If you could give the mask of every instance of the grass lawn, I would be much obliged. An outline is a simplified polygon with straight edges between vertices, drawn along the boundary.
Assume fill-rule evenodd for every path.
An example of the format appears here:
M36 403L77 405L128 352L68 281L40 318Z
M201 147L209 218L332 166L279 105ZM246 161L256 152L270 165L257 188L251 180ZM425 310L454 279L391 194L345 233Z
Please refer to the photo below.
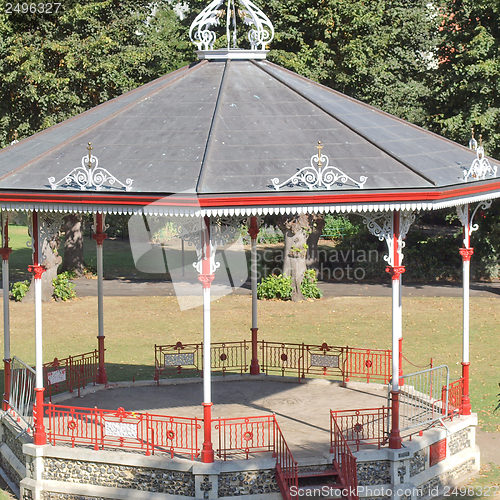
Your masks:
M273 301L259 301L260 338L271 341L318 343L325 341L331 344L373 348L390 348L391 322L391 299L387 297L342 297L297 303ZM184 343L201 341L202 311L200 307L180 312L175 297L104 297L108 373L111 380L142 379L153 378L154 344L174 343L181 339ZM416 365L425 365L432 356L435 364L447 364L450 368L451 380L458 379L461 371L461 298L404 298L404 354ZM498 327L500 316L500 301L496 298L476 297L471 300L471 390L473 407L479 414L481 428L490 431L499 430L498 414L493 414L498 390ZM66 303L44 303L44 361L84 352L96 348L97 320L97 298L85 297ZM250 339L250 303L249 296L226 296L212 304L212 328L214 341ZM11 303L12 353L29 363L34 363L34 313L32 304ZM405 372L417 370L407 364Z

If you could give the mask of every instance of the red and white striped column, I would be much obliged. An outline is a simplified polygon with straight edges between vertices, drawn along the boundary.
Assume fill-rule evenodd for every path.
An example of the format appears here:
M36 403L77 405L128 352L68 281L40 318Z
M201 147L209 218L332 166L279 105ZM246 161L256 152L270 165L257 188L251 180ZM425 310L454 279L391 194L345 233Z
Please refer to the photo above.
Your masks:
M44 445L47 441L44 423L43 421L44 411L43 401L44 397L43 377L42 326L42 275L46 268L40 264L39 257L40 251L39 215L35 210L32 215L32 236L33 264L28 267L28 271L33 273L34 281L35 317L35 390L35 401L33 410L34 424L34 445Z
M100 384L107 384L108 380L105 365L105 349L104 342L105 338L104 333L103 308L103 243L107 236L105 232L104 219L104 215L101 213L97 213L94 222L94 231L93 238L96 242L97 274L98 302L98 367L97 382Z
M10 345L10 319L9 296L9 256L13 249L9 247L8 228L8 216L2 213L2 245L0 252L2 259L2 275L3 297L3 316L4 338L4 389L2 407L4 411L8 409L10 397L11 360Z
M405 272L405 267L401 265L401 252L400 211L394 211L392 215L392 246L392 255L390 255L390 261L392 265L388 266L385 270L392 276L392 382L391 393L392 397L391 422L391 428L389 438L389 447L393 449L398 449L402 447L402 442L399 425L399 379L401 375L399 371L400 355L400 347L402 336L402 314L401 291L401 274Z
M210 239L210 220L206 216L203 221L203 226L201 234L202 255L201 266L198 278L203 288L203 393L204 437L201 455L202 463L210 463L214 462L214 453L211 434L212 422L211 377L211 365L210 361L211 347L211 318L210 314L211 302L211 285L214 279L213 269L214 269L211 240Z
M259 231L257 217L253 216L250 219L250 223L248 232L251 238L251 280L252 302L252 326L251 330L252 334L251 342L252 346L252 357L250 367L250 375L258 375L260 372L260 368L258 358L258 310L257 287L257 238Z
M458 250L462 258L463 270L463 327L462 350L462 375L463 381L462 404L461 413L464 415L471 415L471 407L469 389L469 377L470 357L469 353L470 335L470 261L473 254L474 250L470 245L471 225L469 204L466 204L462 212L463 217L462 221L464 234L463 247Z

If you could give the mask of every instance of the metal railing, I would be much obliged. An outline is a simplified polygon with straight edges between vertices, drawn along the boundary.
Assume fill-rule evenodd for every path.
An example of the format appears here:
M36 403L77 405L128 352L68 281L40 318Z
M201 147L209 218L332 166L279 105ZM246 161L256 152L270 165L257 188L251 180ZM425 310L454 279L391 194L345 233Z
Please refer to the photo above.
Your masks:
M218 431L218 447L216 450L216 455L223 460L227 460L227 456L244 455L247 460L251 453L264 452L269 452L274 450L274 442L275 422L274 415L263 415L265 416L230 418L222 418L214 419L215 425L215 430Z
M334 438L332 425L335 420L348 444L356 445L356 451L359 451L361 445L374 444L379 448L387 442L387 434L386 430L388 418L390 413L390 408L386 407L377 408L342 410L334 411L330 409L331 417L331 451L333 454Z
M333 464L339 475L343 489L346 491L345 497L350 500L358 500L357 489L357 467L356 460L340 427L332 411L330 415L331 435L331 452L333 455Z
M298 464L295 460L285 440L282 432L274 416L274 453L276 457L276 478L282 495L285 500L289 500L292 498L290 489L294 487L295 491L298 487Z
M44 395L51 401L52 395L67 391L72 392L76 389L80 396L80 389L91 383L95 385L97 383L98 363L98 351L95 350L90 352L61 359L55 358L52 362L44 363L43 368L44 386L46 389Z
M353 379L360 379L367 382L376 381L387 383L390 379L391 367L391 350L355 348L346 346L335 346L327 344L283 343L260 340L258 344L259 360L261 371L266 374L293 375L301 379L307 376L318 376L333 377L346 381ZM185 344L178 342L170 345L155 345L155 372L154 379L158 382L163 375L170 376L193 372L199 376L202 371L203 343ZM211 344L211 367L214 372L243 374L249 371L249 358L251 343L246 341L226 342Z
M180 375L184 371L194 371L197 375L201 375L203 364L203 343L189 344L184 344L180 341L175 344L169 345L155 345L155 373L154 378L158 383L163 373L170 375ZM250 368L247 361L247 352L250 348L250 344L245 341L233 342L211 343L211 367L213 371L220 371L223 375L229 372L243 374Z
M405 375L400 378L404 383L400 388L399 395L400 417L400 431L406 431L424 425L428 425L448 415L449 387L449 368L445 365L441 365L436 367ZM389 385L388 402L387 406L390 406L390 387Z
M391 377L392 355L391 350L354 348L352 347L346 347L345 376L346 381L353 377L365 379L368 384L371 381L379 381L384 383L388 383Z
M11 369L10 392L8 404L10 411L14 413L16 417L21 420L30 428L33 422L33 407L35 394L34 393L36 378L35 372L32 367L28 365L18 358L14 356L11 362Z
M106 410L95 408L72 407L49 403L44 405L45 416L48 420L47 431L47 439L51 444L68 443L73 447L77 445L91 446L96 450L110 447L143 451L147 456L158 452L169 453L172 457L176 454L187 455L192 459L198 455L200 450L198 435L201 425L202 419L186 417L177 417L125 411L122 407L117 410Z
M457 380L450 383L448 387L448 415L453 414L462 413L462 408L463 388L464 380L465 379L461 378ZM446 396L446 389L444 386L442 389L442 402Z
M291 499L290 488L298 485L298 466L288 446L274 414L251 417L227 418L214 419L215 429L218 433L218 447L215 455L224 460L231 456L244 456L249 459L250 454L264 452L272 452L276 460L276 478L284 499Z

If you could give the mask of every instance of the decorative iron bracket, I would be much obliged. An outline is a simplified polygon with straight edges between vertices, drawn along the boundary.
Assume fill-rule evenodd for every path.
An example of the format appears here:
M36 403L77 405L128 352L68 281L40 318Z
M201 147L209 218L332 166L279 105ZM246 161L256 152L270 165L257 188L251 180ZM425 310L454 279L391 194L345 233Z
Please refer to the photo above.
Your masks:
M318 141L318 150L317 154L313 155L310 160L310 166L305 166L287 180L281 183L277 177L271 180L274 188L278 191L283 187L290 184L295 185L305 185L309 190L322 189L330 190L337 186L342 186L350 184L358 188L362 189L368 178L364 176L360 177L359 181L352 178L335 166L329 166L329 157L322 153L323 145Z
M92 146L90 142L88 145L88 155L83 156L81 160L81 166L73 169L63 178L56 182L54 177L49 177L48 180L52 190L65 186L69 188L78 188L83 191L95 189L97 191L104 189L125 189L125 191L131 191L133 180L128 177L124 184L114 176L107 170L98 166L98 158L91 154Z
M479 209L486 210L490 208L492 204L492 200L486 200L479 203L473 211L469 217L469 204L462 205L458 205L456 208L457 215L461 223L465 230L469 230L468 231L469 238L474 231L478 230L479 226L478 223L474 224L473 221ZM467 238L463 238L464 247L468 247Z
M377 212L363 215L363 221L366 225L370 233L375 236L381 241L385 241L388 248L388 254L383 257L386 262L392 267L394 266L394 255L393 236L394 232L393 221L393 212ZM403 261L404 255L401 250L405 247L405 238L409 230L411 225L416 220L416 215L410 211L400 211L400 226L398 244L398 251L400 263Z

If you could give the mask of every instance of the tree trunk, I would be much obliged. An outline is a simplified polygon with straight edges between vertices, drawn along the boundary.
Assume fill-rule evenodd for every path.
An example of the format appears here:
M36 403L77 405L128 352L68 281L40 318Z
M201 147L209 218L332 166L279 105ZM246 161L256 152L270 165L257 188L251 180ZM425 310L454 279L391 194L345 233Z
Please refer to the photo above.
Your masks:
M309 236L307 241L308 249L307 255L306 262L307 267L312 268L319 269L320 265L319 260L318 244L321 233L322 235L325 224L324 214L310 214L309 217L311 225L311 232Z
M58 215L52 215L40 214L39 216L43 227L40 231L40 245L41 251L40 260L40 264L44 266L46 270L42 275L42 301L47 302L52 300L53 290L53 280L57 275L57 270L63 259L58 254L58 250L60 239L60 233L59 229L62 221ZM29 289L23 299L23 302L34 302L34 278L32 277ZM47 220L43 221L44 217Z
M78 276L83 275L85 268L84 262L83 247L82 215L72 214L63 218L63 230L65 231L64 252L62 263L62 271L73 271Z
M285 248L283 262L283 274L291 277L292 281L292 301L304 300L301 290L301 285L306 268L307 240L311 230L311 226L309 216L304 214L297 215L283 216L278 219L278 226L284 234L285 244Z

